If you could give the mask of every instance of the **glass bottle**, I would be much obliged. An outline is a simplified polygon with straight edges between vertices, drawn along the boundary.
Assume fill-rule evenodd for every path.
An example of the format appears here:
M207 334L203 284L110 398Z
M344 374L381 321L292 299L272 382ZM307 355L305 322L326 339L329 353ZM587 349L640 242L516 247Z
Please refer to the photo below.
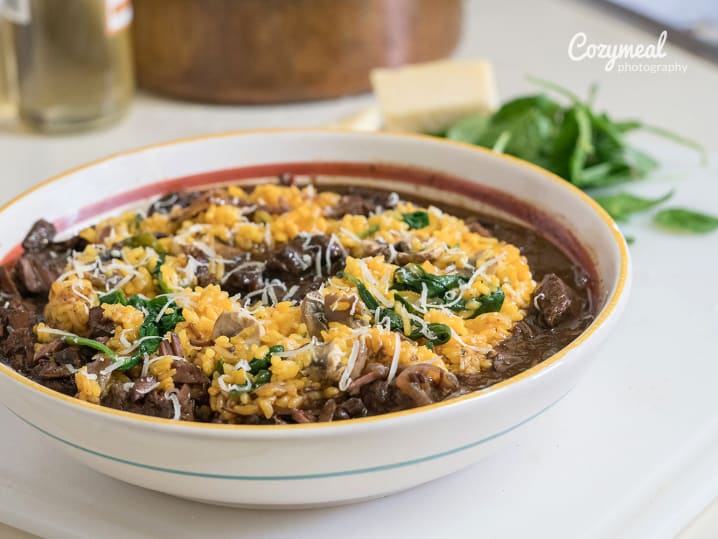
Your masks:
M4 0L10 45L12 50L18 117L31 129L44 132L56 132L81 130L108 123L120 117L126 110L133 94L134 86L129 28L132 17L132 7L129 0Z
M11 88L9 74L10 65L9 64L9 43L6 37L7 31L5 22L0 11L0 126L5 119L11 115L12 106L11 93ZM2 6L2 0L0 0L0 9Z

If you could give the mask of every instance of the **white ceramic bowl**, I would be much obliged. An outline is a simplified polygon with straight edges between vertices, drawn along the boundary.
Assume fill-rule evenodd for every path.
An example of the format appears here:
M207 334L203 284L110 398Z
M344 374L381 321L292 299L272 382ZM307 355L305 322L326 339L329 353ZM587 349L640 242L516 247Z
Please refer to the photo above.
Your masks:
M336 423L280 426L236 426L183 423L131 414L85 403L49 390L0 365L0 398L17 418L45 434L50 441L94 469L127 482L179 496L215 503L273 507L291 507L344 503L390 494L443 476L486 457L511 436L521 436L521 427L556 404L572 388L623 311L629 286L629 262L626 246L614 223L591 199L559 178L525 162L471 146L424 137L314 130L286 130L234 133L168 143L114 156L60 175L18 197L0 210L0 255L7 258L18 254L17 246L34 221L43 216L65 229L170 189L273 174L286 170L303 173L354 172L368 177L367 182L502 214L543 226L575 253L593 257L598 278L599 313L592 325L573 343L536 367L488 389L427 407L381 416ZM407 184L406 165L424 170L414 175L421 185Z

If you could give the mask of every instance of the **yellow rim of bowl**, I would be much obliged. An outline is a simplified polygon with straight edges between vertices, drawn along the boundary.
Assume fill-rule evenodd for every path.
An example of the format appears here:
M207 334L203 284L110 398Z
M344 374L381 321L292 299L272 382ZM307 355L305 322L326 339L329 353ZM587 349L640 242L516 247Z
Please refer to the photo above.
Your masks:
M628 257L627 246L615 223L600 205L578 188L556 175L536 165L513 156L498 153L482 147L445 139L437 139L428 135L383 133L377 132L369 134L340 128L270 128L235 131L184 138L116 153L69 170L46 180L21 193L0 207L0 213L35 192L78 172L115 159L156 149L198 141L263 134L287 134L307 132L331 134L338 133L393 138L415 139L454 146L486 154L529 168L562 187L575 193L594 210L605 223L613 235L620 254L620 268L615 290L604 307L588 328L577 338L559 351L538 364L514 376L482 390L469 393L460 397L420 407L362 418L343 420L339 422L324 422L304 424L270 425L244 425L182 422L123 411L91 403L57 392L29 379L0 362L0 371L16 381L32 389L75 406L129 420L181 428L238 431L265 431L319 429L334 429L353 425L394 419L431 411L482 397L531 377L557 363L569 352L579 346L601 327L616 307L625 288L628 276Z

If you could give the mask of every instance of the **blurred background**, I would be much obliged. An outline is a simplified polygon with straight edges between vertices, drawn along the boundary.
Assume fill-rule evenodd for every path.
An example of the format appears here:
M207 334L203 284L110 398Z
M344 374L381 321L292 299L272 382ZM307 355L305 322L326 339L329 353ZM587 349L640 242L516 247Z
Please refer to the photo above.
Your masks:
M494 9L490 4L475 0L201 0L0 0L0 114L5 128L44 133L76 132L109 125L121 120L131 106L136 90L171 99L216 104L270 104L332 99L370 91L370 69L441 59L455 52L464 32L477 31L470 17L487 20ZM713 0L596 0L584 3L586 8L604 12L657 34L667 28L670 41L714 61L718 60L718 3ZM495 40L482 48L488 59L508 43ZM524 49L533 36L508 32L517 39L516 48Z

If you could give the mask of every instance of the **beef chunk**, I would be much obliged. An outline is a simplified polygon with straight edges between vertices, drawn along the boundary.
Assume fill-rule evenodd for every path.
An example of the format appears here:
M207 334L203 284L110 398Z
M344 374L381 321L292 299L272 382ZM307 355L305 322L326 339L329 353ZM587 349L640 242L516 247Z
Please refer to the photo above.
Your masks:
M173 402L164 392L152 391L145 398L139 411L144 414L157 417L170 418L174 418L175 412L175 407ZM189 389L185 384L176 395L180 404L180 420L194 421L194 403L190 396Z
M96 339L99 337L109 337L113 335L115 330L115 325L113 321L104 317L104 312L101 306L91 307L89 314L88 326L90 330L90 337Z
M210 285L214 284L218 284L217 280L214 276L210 274L209 270L208 265L203 264L198 266L196 271L197 285L204 288Z
M346 401L339 405L335 414L335 419L339 419L358 418L367 416L368 410L360 398L355 397L346 400Z
M377 380L361 387L360 394L362 400L366 408L373 414L385 413L393 409L396 404L393 398L393 392L389 383L385 380Z
M477 220L468 219L466 223L468 228L470 232L476 233L482 236L487 237L491 237L492 235L490 231L483 225Z
M20 295L15 283L10 273L4 266L0 266L0 298L1 300L3 295L7 297L19 297Z
M132 384L122 384L116 383L109 386L101 401L102 405L117 409L161 418L172 419L175 414L175 406L170 397L160 390L153 390L144 395L140 394ZM180 419L190 421L194 420L194 401L191 397L189 387L185 385L176 393L180 406Z
M15 297L11 297L0 304L0 337L4 337L5 341L0 348L0 356L5 357L13 368L21 371L27 364L33 362L35 337L32 328L38 321L40 316L39 307L32 303Z
M551 328L556 326L570 317L576 316L581 309L580 301L574 291L567 285L556 274L550 273L546 274L537 288L534 297L534 303L537 309L541 314L543 320L546 325Z
M44 295L48 294L52 283L63 273L66 263L66 257L60 255L54 251L48 250L38 252L28 252L23 254L18 260L16 264L15 269L19 281L27 292L31 294L40 294Z
M440 401L459 388L458 380L454 374L435 365L420 363L403 368L395 380L396 388L413 402L415 406L421 406Z
M268 260L267 271L282 280L302 275L310 271L314 273L316 256L319 255L323 274L334 273L336 266L343 266L345 255L340 245L336 241L332 242L330 237L322 234L310 236L305 234L301 234L285 245ZM328 258L330 263L330 268L325 267Z
M288 187L295 185L295 178L293 174L286 172L278 174L278 178L280 185Z
M327 213L328 218L340 219L348 214L361 215L367 216L379 212L383 209L393 209L400 200L396 193L391 193L362 190L361 194L355 194L351 192L342 196L336 206L329 209Z
M37 322L39 318L39 314L38 309L34 308L34 305L21 301L12 301L8 303L7 316L7 323L12 329L16 331L24 329L31 329Z
M101 397L101 404L115 409L128 411L131 407L130 390L123 385L125 384L113 384L108 389L106 393Z
M54 358L57 364L68 364L75 368L79 368L89 361L90 361L94 353L92 349L75 346L69 346L61 349L54 353Z
M150 206L148 212L148 217L155 213L169 214L175 206L181 208L187 208L203 194L199 191L183 191L179 192L172 192L157 199Z
M245 268L239 269L230 274L226 281L221 285L232 295L239 293L245 295L260 289L264 286L263 281L262 270L253 264ZM229 273L234 268L228 267L226 271Z
M208 386L210 382L208 378L197 365L183 360L176 360L172 362L172 369L176 370L173 380L176 385L185 384L199 384Z
M32 370L34 375L41 379L50 379L70 377L72 374L65 364L57 364L53 358L42 358Z
M52 242L56 234L56 229L53 224L41 218L40 220L36 221L26 236L22 243L23 249L27 252L39 252L48 248Z

